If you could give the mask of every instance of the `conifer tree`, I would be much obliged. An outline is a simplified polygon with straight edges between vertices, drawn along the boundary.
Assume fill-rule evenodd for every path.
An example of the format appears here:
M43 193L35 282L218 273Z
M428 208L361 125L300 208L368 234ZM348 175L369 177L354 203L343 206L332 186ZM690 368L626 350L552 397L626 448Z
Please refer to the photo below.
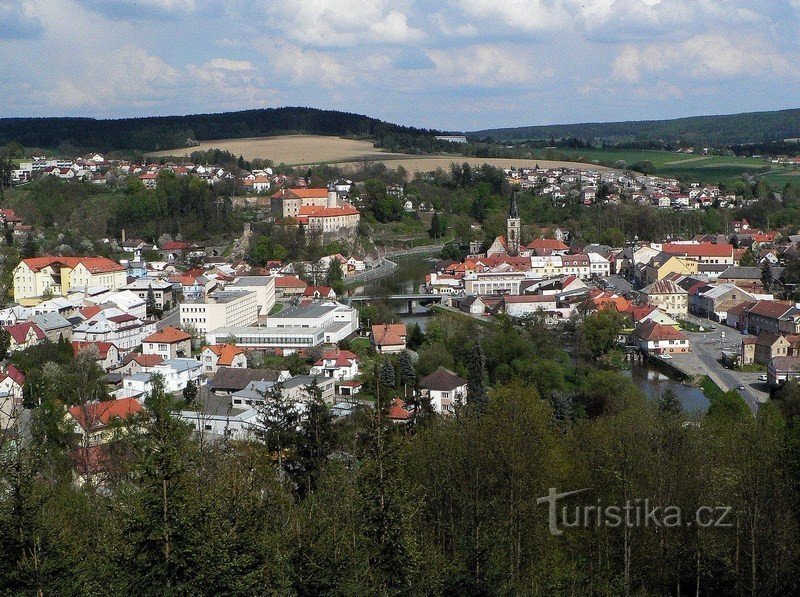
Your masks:
M385 358L381 365L379 376L380 383L386 388L394 388L396 385L396 371L391 359Z
M476 342L471 351L468 366L467 403L473 405L478 412L485 412L488 402L488 398L484 384L484 380L486 372L486 359L480 342Z

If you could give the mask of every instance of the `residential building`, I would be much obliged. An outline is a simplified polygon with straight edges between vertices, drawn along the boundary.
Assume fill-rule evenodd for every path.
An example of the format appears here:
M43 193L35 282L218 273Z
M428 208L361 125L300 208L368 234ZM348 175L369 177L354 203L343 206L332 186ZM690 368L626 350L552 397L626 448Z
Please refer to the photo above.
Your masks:
M153 354L161 356L165 360L191 356L191 345L192 335L173 327L166 327L144 338L142 345L142 351L144 355Z
M755 352L756 338L750 335L742 337L741 341L739 359L739 364L744 366L754 364L755 362Z
M768 365L772 359L778 357L789 356L789 352L791 345L789 341L781 334L774 332L765 332L758 335L755 340L754 347L754 359L757 364Z
M551 312L556 310L558 305L556 295L507 295L502 298L504 312L509 316L515 318L523 318L534 314L538 312Z
M332 378L337 381L352 380L359 374L359 358L353 353L346 350L337 349L324 351L321 358L315 362L310 372L315 375L322 375L327 378Z
M124 423L132 418L144 416L144 409L138 401L132 398L124 398L122 399L87 403L70 407L67 412L76 432L83 437L82 445L89 446L104 444L111 440L114 434L115 423L120 423L117 427L120 432L124 432Z
M57 313L46 313L32 316L31 320L44 333L46 338L53 342L58 342L59 339L64 339L70 341L72 337L72 324L66 319Z
M256 292L238 291L217 291L209 295L201 302L188 302L180 304L180 326L185 329L190 326L199 334L206 334L220 328L247 326L257 323L259 311L258 296Z
M782 383L794 379L800 379L800 356L783 356L773 358L767 367L768 386L775 387Z
M734 284L745 291L758 294L764 292L762 280L762 268L754 266L733 266L727 268L719 274L717 280L722 283L729 283Z
M165 360L155 365L143 369L143 373L156 374L160 375L163 379L165 392L172 393L182 391L186 386L189 381L195 382L202 376L202 368L201 364L198 360L190 358L175 358L173 359Z
M647 286L641 290L641 297L649 304L655 306L662 310L670 316L679 317L686 317L688 309L688 293L676 283L666 279L662 279Z
M142 344L144 338L153 333L156 327L155 322L144 322L133 316L115 308L110 308L98 312L88 319L76 326L73 330L73 340L80 341L99 341L113 343L121 353L126 353Z
M667 253L659 253L648 262L644 269L644 282L648 285L658 281L662 280L671 274L678 274L690 276L698 274L698 263L694 260L681 258Z
M66 296L70 289L80 287L102 286L112 291L118 290L127 284L126 268L115 261L102 257L70 257L49 256L23 259L14 270L14 300L24 305L32 305L42 301L44 295Z
M759 335L764 332L778 332L781 318L793 309L794 304L787 301L771 301L759 300L745 312L746 320L746 328L748 332L755 335Z
M239 440L247 439L253 436L259 427L259 419L260 415L257 409L249 407L239 408L233 406L230 398L208 394L198 398L196 408L189 410L182 410L177 413L178 417L192 426L197 433L210 439L215 437Z
M229 367L219 366L216 373L208 384L209 391L217 395L228 396L247 387L251 382L256 381L283 382L292 377L288 371L279 371L263 369L242 369Z
M109 342L83 342L73 341L72 345L75 356L81 353L91 353L94 357L96 361L104 371L108 371L118 365L120 361L120 356L119 351L115 345Z
M755 297L732 283L724 283L710 288L703 292L694 293L689 296L689 311L696 315L718 321L726 321L728 310L745 301L754 301Z
M296 276L277 276L275 279L275 289L277 297L282 297L303 296L307 283Z
M452 414L456 406L466 404L467 398L467 381L446 368L440 366L437 370L425 377L420 382L421 398L429 400L434 411L440 414Z
M247 367L247 360L244 349L231 344L216 345L204 346L200 355L200 360L203 365L203 373L207 375L216 373L220 367L238 368L243 369Z
M45 334L37 325L30 321L9 326L4 328L9 332L10 338L9 351L13 352L26 349L45 340L46 338Z
M378 353L385 354L399 353L406 349L406 339L407 331L406 324L402 323L386 323L371 325L370 341Z
M150 289L152 291L155 304L158 309L167 310L176 304L175 296L173 291L174 285L167 281L161 279L149 278L140 278L122 288L125 290L129 290L146 302Z
M640 324L636 327L633 333L633 337L640 349L645 352L656 355L680 353L686 353L691 352L690 344L687 335L683 332L671 326L662 325L653 321L649 321Z

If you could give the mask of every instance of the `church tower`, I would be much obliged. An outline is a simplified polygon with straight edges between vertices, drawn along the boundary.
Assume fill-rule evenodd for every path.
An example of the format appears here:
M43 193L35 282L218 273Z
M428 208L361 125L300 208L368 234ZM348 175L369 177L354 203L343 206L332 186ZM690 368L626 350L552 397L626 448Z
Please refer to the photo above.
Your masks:
M507 233L506 237L508 254L512 256L518 256L520 248L520 233L521 223L516 198L516 192L513 192L512 195L509 216L507 220Z
M336 190L335 186L333 182L331 182L328 187L328 192L326 206L328 208L333 208L337 207L338 203L338 194Z

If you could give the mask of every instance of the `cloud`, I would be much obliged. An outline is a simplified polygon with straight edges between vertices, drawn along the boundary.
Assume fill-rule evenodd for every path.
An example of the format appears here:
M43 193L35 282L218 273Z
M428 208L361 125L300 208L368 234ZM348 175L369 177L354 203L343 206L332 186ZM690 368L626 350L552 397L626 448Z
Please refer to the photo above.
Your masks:
M133 46L126 46L101 58L90 59L85 63L86 67L81 73L79 70L71 71L71 78L61 78L54 89L49 94L49 102L55 108L64 110L89 109L106 112L128 107L144 107L157 105L164 95L176 86L180 78L179 71L159 58Z
M439 49L429 50L427 55L441 75L445 76L449 84L460 86L465 85L484 87L513 83L529 82L533 80L533 66L525 55L517 49L487 44L478 44L453 51Z
M372 34L372 38L377 41L381 41L392 44L403 44L418 41L424 37L424 33L420 29L415 29L409 26L407 16L396 11L392 11L385 16L382 20L375 23L370 26L370 30Z
M198 8L196 0L78 0L79 4L84 8L113 19L121 19L144 20L159 19L167 17L176 17L194 12Z
M485 35L501 33L506 29L530 33L555 31L566 29L572 19L562 0L451 0L450 4L453 9L470 19L476 21L476 31Z
M216 58L208 62L204 65L209 68L236 72L251 71L255 69L254 65L248 61L240 61L223 58Z
M613 61L613 75L616 79L635 84L650 74L674 72L673 76L679 78L684 73L695 79L707 78L721 79L747 75L797 75L798 71L785 57L762 40L754 37L730 37L710 34L695 36L680 43L656 43L638 47L629 44L623 48Z
M270 67L278 74L288 77L290 83L300 85L312 84L327 88L351 82L353 78L351 70L346 68L331 54L313 49L304 49L297 45L280 40L263 38L255 44L259 49L267 55Z
M0 41L7 40L19 40L32 39L40 36L43 31L43 25L39 19L27 13L22 3L15 0L0 0Z

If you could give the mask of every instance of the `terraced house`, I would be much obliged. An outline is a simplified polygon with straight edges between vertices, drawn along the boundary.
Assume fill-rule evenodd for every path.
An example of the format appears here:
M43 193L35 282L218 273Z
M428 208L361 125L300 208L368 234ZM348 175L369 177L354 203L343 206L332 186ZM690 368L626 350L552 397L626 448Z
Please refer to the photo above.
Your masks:
M78 287L103 286L114 292L127 284L126 268L113 260L103 257L73 257L48 256L25 259L14 269L14 300L25 306L38 304L48 296L67 296L69 290Z

